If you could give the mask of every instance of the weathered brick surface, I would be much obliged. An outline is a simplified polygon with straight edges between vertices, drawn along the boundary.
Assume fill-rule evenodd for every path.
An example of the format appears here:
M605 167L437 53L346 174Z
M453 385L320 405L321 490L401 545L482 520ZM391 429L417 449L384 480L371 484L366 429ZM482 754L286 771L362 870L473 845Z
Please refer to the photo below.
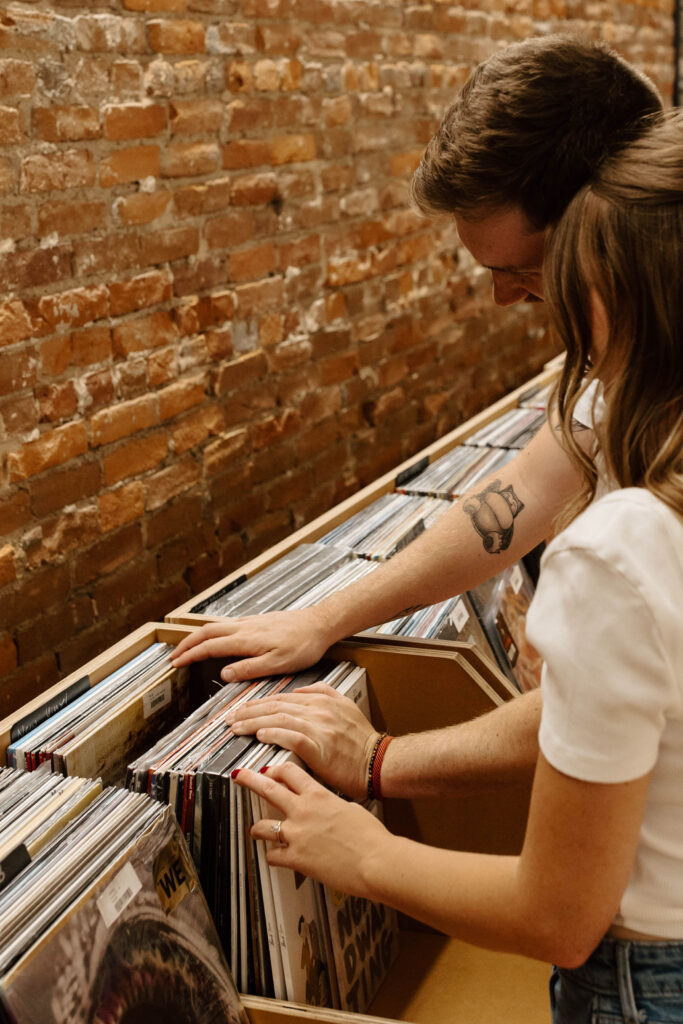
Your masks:
M624 0L617 18L593 4L545 0L507 5L382 3L372 0L114 0L86 5L66 0L14 5L0 24L0 421L0 676L0 715L145 621L163 614L447 431L535 372L552 353L538 307L492 308L488 276L461 250L451 222L426 223L408 208L408 181L438 120L474 64L499 46L528 34L575 26L605 38L652 76L668 99L673 86L672 3Z

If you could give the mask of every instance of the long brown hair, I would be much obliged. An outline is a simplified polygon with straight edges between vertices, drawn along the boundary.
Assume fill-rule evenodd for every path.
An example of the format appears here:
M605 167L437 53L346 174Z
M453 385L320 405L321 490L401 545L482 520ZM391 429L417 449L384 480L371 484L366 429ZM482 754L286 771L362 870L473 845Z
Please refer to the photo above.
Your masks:
M565 448L584 471L585 489L580 499L567 512L564 523L586 507L595 495L597 476L595 461L578 446L571 429L574 408L589 375L604 381L605 412L596 425L597 444L609 476L621 487L645 487L683 516L683 113L676 112L660 118L641 139L604 163L594 180L577 194L548 241L543 276L555 329L567 350L567 359L555 394ZM595 295L606 311L609 334L602 358L591 352L592 324Z

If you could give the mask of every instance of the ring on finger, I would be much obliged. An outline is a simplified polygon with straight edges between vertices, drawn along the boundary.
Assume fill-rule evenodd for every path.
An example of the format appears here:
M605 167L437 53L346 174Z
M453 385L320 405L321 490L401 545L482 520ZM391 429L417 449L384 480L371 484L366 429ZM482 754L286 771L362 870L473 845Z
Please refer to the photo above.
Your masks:
M270 825L270 831L274 833L280 846L286 846L286 843L282 837L281 832L282 821L278 821Z

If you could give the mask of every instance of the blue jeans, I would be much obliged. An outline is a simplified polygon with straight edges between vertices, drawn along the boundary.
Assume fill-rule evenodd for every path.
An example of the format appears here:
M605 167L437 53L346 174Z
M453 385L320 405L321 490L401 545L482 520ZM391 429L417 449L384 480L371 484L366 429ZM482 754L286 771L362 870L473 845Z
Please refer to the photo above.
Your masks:
M553 1024L683 1024L683 941L650 942L605 938L581 967L569 970L554 968L550 982L550 995Z

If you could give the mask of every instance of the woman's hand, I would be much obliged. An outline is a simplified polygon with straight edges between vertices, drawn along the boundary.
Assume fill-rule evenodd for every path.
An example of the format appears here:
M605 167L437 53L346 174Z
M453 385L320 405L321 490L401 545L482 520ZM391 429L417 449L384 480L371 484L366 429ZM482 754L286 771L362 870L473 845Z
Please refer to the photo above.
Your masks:
M354 702L325 683L315 683L292 692L247 702L229 713L227 720L236 734L255 734L259 741L280 746L295 753L327 784L354 799L364 799L367 795L367 772L370 756L378 734Z
M268 803L277 816L260 820L251 829L252 838L269 841L267 859L269 864L299 871L347 894L373 899L368 868L370 860L382 856L380 849L392 838L382 824L368 811L356 804L345 801L322 786L300 767L291 763L269 768L264 775L243 768L232 775L235 781L256 793ZM280 820L279 839L275 834L273 827Z
M222 669L221 676L224 682L238 682L274 674L296 671L314 664L337 639L323 616L311 608L229 619L210 623L195 630L176 646L172 656L174 665L182 666L211 657L237 659Z

